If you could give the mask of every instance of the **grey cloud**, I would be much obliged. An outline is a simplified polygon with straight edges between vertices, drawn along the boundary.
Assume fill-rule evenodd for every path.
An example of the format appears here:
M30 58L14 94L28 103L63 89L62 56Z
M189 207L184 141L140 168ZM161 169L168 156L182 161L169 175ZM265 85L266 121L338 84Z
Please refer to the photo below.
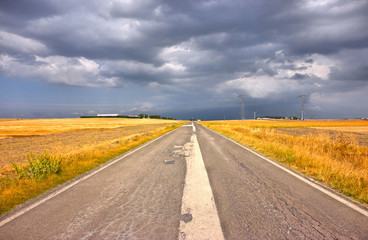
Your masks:
M218 94L222 96L234 92L244 92L250 96L256 92L262 93L262 88L268 88L265 94L257 94L257 101L271 96L274 100L282 102L287 94L294 96L303 92L336 92L353 91L367 84L368 62L365 60L368 46L368 32L366 26L368 19L368 1L293 1L289 0L263 1L259 0L207 1L142 1L81 1L0 1L0 66L0 73L7 76L30 78L40 78L48 82L84 86L99 86L122 87L129 83L147 87L161 87L163 91L175 89L179 92L191 91L198 99L205 95ZM46 66L55 66L65 77L69 71L69 77L62 78L50 72ZM79 59L84 59L88 64L84 64ZM39 59L47 59L41 63Z
M51 1L37 0L30 1L24 0L19 0L15 1L9 0L2 0L0 3L0 12L8 16L12 16L16 17L17 21L22 20L22 21L27 20L36 19L41 17L45 17L53 15L59 12L55 5L56 1L50 0Z
M367 82L368 80L368 66L346 66L348 67L344 67L341 69L332 67L331 70L330 78L334 80L351 81L362 81Z
M123 2L115 1L109 3L108 6L108 12L111 17L116 18L128 18L145 19L148 17L159 17L163 10L162 3L161 1L151 1L135 0L137 1Z
M305 74L301 74L297 73L295 74L290 78L297 80L301 80L306 78L307 77L309 76Z
M48 1L40 0L31 1L23 0L16 1L8 0L2 0L0 3L0 30L2 29L8 31L12 33L21 33L23 28L25 28L29 22L36 19L49 17L55 15L59 13L59 11L53 0Z
M313 63L315 61L312 59L308 59L304 61L307 63Z
M354 85L359 83L359 81L361 85L367 84L368 78L368 60L366 57L368 53L368 49L367 49L354 50L356 49L350 50L343 50L338 54L336 55L336 59L338 59L338 63L331 67L331 71L329 77L331 80L335 80L342 81Z

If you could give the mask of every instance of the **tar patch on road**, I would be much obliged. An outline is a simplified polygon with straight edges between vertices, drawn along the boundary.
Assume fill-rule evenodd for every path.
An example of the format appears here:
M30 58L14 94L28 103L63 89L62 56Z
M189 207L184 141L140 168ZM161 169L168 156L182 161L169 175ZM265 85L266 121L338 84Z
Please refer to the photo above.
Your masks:
M181 220L185 222L186 223L190 222L191 220L192 222L193 216L192 218L192 214L188 213L184 214L181 215Z

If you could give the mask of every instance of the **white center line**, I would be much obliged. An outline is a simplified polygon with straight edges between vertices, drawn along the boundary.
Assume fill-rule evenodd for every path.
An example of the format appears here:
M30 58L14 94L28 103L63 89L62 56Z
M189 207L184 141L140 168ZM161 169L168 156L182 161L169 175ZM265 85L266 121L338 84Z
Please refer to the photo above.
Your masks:
M192 129L194 133L196 132L196 128L193 122L192 123Z
M181 209L182 215L182 221L180 222L179 233L179 240L198 239L224 239L212 191L201 153L196 135L193 134L190 142L184 145L184 148L190 153L188 157L186 157L187 169Z

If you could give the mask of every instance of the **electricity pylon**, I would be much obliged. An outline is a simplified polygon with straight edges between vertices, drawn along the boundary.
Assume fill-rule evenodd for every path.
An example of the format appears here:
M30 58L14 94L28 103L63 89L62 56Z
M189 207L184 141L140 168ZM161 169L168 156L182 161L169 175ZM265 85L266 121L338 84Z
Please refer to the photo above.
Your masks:
M298 98L300 99L301 103L301 120L304 120L305 114L305 103L306 103L308 99L308 95L299 95Z

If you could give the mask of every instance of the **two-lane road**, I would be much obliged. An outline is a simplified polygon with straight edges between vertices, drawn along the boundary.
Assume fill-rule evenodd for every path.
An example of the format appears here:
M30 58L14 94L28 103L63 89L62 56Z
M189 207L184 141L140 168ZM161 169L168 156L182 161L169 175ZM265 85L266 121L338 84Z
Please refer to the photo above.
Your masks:
M26 204L7 216L0 219L0 239L175 239L180 238L195 239L213 236L229 239L368 239L368 217L364 215L366 210L357 211L315 188L271 163L227 139L195 123L196 127L188 126L182 127L140 148L118 158L85 176L69 183L62 187ZM212 233L207 236L203 232Z

